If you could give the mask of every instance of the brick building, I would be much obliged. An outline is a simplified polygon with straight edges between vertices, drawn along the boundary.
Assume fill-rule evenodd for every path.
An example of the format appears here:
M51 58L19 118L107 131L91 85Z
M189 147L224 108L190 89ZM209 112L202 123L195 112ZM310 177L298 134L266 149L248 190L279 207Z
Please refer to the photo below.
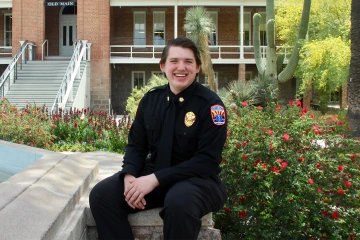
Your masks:
M143 86L152 74L160 73L159 59L163 46L169 39L180 36L187 36L183 28L186 11L193 6L204 6L210 14L215 26L209 40L213 65L219 88L225 87L229 82L239 79L244 80L254 77L257 73L253 52L252 42L252 15L257 12L261 13L264 20L266 0L244 0L240 1L232 0L217 1L211 0L156 0L152 1L144 0L134 0L130 1L120 0L79 0L75 1L33 0L0 0L0 32L0 47L4 55L0 55L0 64L4 70L9 62L9 56L5 54L12 48L12 57L19 51L20 41L27 40L36 44L34 60L46 61L52 57L72 57L75 40L87 40L91 49L91 58L89 62L90 76L90 106L95 109L108 110L110 105L114 112L121 113L125 110L126 101L133 88ZM261 24L261 42L265 46L265 20ZM205 76L200 74L198 81L202 83L206 82ZM48 53L44 56L44 43L48 48Z

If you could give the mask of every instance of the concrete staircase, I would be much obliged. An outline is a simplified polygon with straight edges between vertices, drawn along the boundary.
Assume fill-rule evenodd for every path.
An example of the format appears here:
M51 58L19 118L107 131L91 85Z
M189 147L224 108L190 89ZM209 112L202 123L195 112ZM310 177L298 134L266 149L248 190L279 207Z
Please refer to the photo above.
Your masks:
M69 60L59 60L55 61L27 61L27 63L22 65L22 70L18 69L18 77L17 79L5 96L9 100L11 104L17 105L18 108L24 108L27 102L32 105L41 106L45 105L50 111L53 104L69 64ZM75 96L81 79L74 79L74 96ZM84 61L81 65L81 74L82 74L86 63ZM70 108L72 103L69 101L65 107Z

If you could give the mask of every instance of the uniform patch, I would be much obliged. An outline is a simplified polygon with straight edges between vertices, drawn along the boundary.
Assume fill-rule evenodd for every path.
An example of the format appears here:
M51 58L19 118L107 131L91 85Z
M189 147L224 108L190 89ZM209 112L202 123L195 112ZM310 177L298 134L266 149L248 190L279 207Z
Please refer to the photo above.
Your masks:
M225 108L223 106L219 105L215 105L211 106L211 114L212 120L215 125L220 126L224 125L226 123L226 119Z
M184 119L184 122L187 127L189 127L193 125L196 119L196 117L194 113L192 112L187 112Z

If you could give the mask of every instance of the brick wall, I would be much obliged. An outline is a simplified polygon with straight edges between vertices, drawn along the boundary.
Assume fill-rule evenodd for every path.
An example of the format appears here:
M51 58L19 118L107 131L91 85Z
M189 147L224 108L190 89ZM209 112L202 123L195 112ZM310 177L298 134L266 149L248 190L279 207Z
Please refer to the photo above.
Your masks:
M110 90L111 85L110 82L110 48L109 44L110 40L110 6L109 1L104 2L104 0L94 0L90 1L84 0L77 0L77 21L78 25L77 34L77 38L87 40L92 44L91 53L90 92L90 104L92 109L99 110L108 110L109 106Z

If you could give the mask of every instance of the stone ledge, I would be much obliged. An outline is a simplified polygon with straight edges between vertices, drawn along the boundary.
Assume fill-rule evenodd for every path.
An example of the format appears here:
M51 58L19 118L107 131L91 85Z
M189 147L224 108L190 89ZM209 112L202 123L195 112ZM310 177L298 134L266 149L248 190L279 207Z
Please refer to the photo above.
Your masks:
M0 194L2 197L0 203L0 216L1 224L0 233L1 239L13 240L17 239L21 240L26 239L53 239L53 237L75 208L84 192L97 175L98 169L98 165L96 161L85 160L78 156L68 156L63 154L11 143L1 142L0 144L33 152L39 152L44 156L19 173L13 176L6 181L0 184Z

